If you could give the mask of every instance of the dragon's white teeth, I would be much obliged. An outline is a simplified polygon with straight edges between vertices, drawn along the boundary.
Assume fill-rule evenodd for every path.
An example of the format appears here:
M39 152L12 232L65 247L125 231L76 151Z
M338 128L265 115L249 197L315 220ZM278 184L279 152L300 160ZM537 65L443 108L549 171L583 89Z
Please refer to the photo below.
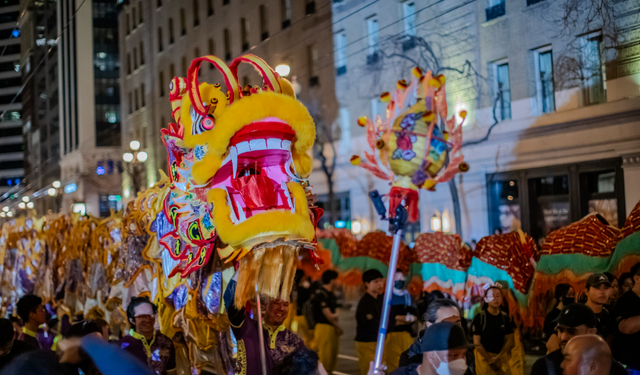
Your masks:
M266 140L268 150L269 149L281 149L281 139L275 138L271 138Z
M241 142L236 145L237 150L237 154L239 155L246 152L250 152L251 151L250 147L249 142L245 141L243 142Z
M285 181L281 181L281 188L283 189L284 193L287 198L287 202L290 208L291 208L291 212L294 213L295 208L289 191Z
M246 219L246 215L244 210L240 205L236 205L238 206L239 219L239 223L241 223L245 221Z
M282 149L285 150L290 150L291 142L292 141L287 140L283 140L282 143Z
M250 140L249 144L251 149L251 151L263 150L267 149L267 145L265 139L252 139L254 140Z
M233 204L231 200L231 197L226 187L226 186L223 185L222 188L225 192L227 197L227 202L229 206L230 210L230 217L231 221L235 224L238 224L238 219L236 216L234 209Z
M233 171L232 178L235 178L237 174L238 158L237 148L232 146L230 149L230 154L229 152L230 159L231 157Z

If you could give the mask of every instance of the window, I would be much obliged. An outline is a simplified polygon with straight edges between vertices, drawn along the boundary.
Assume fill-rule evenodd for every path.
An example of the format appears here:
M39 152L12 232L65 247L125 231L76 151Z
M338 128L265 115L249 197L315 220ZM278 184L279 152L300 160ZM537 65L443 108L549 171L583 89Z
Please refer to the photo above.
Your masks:
M172 79L176 76L175 73L175 67L173 63L171 63L169 69L170 79Z
M212 16L214 13L214 7L213 0L207 0L207 12L208 16Z
M130 33L130 16L128 12L126 15L126 35L129 35Z
M309 73L310 79L309 84L311 87L319 85L319 68L318 63L319 57L319 53L316 47L312 45L308 47L309 69Z
M199 0L193 0L193 7L194 23L194 27L199 26Z
M145 63L144 52L143 46L143 42L141 40L140 45L140 64L141 68Z
M241 49L243 52L248 50L249 48L248 36L249 30L249 25L246 19L245 18L241 18L240 22L241 30Z
M139 108L139 96L138 89L135 89L134 92L135 108L136 112Z
M378 44L378 21L376 16L373 16L366 19L368 49L367 64L371 64L375 63L379 61Z
M589 35L582 38L582 54L581 58L582 68L582 81L584 100L584 105L589 105L598 104L606 102L606 79L604 71L604 65L602 59L604 52L601 35Z
M282 29L284 29L290 26L291 24L291 0L280 0L281 2L281 7L282 25Z
M165 93L164 88L165 88L165 84L164 75L163 71L160 71L159 74L159 95L160 97L164 97Z
M141 93L141 106L143 109L146 105L146 101L145 97L146 95L145 84L143 83L142 82L140 91Z
M331 204L329 204L329 199L328 194L318 195L318 199L317 206L323 209L325 213L323 217L319 220L318 227L325 229L333 226L340 227L350 227L351 223L350 200L350 195L348 191L344 192L338 192L334 193L334 200L333 207L335 211L331 213Z
M138 66L138 57L137 50L134 46L133 51L133 57L134 71L137 70Z
M498 117L503 120L511 119L511 106L510 95L509 72L509 67L508 63L504 63L496 66L497 87L498 103Z
M162 0L157 0L157 8L161 7L162 5Z
M339 111L340 130L341 132L340 137L340 141L343 146L349 149L351 145L350 132L350 124L351 126L350 118L350 114L348 108L340 108Z
M374 122L375 120L380 113L381 115L381 110L382 104L378 96L375 98L371 99L371 117Z
M162 29L160 26L158 29L158 52L162 52L163 50L163 36Z
M229 3L229 0L223 0L223 6L226 5L230 4Z
M138 23L141 24L143 23L143 6L142 1L139 1L138 6L139 18Z
M182 77L187 77L187 60L185 56L182 56L181 61L181 71Z
M127 54L127 73L129 76L132 72L131 57L131 55L129 54Z
M225 60L231 60L231 54L230 39L229 30L225 28L223 34L224 40Z
M402 3L403 17L403 30L405 35L412 36L416 36L415 16L416 18L415 7L415 3L413 2L406 1Z
M544 0L527 0L527 6L530 6L538 3Z
M174 43L174 32L173 19L171 18L169 18L169 43L170 45Z
M305 9L305 13L307 16L310 15L314 14L316 11L316 5L314 0L307 0L306 3Z
M486 9L486 20L489 21L502 16L506 15L505 0L488 0L488 6Z
M133 105L132 96L132 92L129 92L128 104L129 110L129 114L132 114L133 112Z
M334 35L335 52L334 56L335 60L336 76L338 76L346 73L347 69L346 64L347 64L346 53L346 35L344 31L340 31Z
M137 26L136 24L137 20L136 15L136 9L134 5L132 8L132 17L131 15L132 21L132 29L135 30Z
M264 5L260 5L259 10L260 23L261 39L263 41L269 38L268 25L268 17L266 13L266 8Z
M184 9L180 9L180 13L181 31L181 35L186 35L186 28L185 11Z
M536 67L537 74L536 78L537 84L537 95L540 106L541 113L548 113L555 110L555 100L553 76L553 65L552 50L536 52Z
M196 47L194 51L195 57L196 58L201 57L199 48Z

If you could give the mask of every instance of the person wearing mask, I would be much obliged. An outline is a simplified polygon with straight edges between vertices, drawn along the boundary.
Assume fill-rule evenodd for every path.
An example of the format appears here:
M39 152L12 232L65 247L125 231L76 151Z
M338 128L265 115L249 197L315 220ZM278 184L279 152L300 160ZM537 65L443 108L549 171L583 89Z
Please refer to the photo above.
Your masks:
M318 354L311 350L305 348L301 348L288 356L278 365L274 368L273 375L328 375L322 364L319 360Z
M531 375L562 375L562 370L561 365L564 359L563 353L568 342L575 337L579 336L596 334L597 330L597 320L595 315L591 309L585 305L581 304L572 304L564 307L555 321L557 325L557 332L560 348L537 360L532 366ZM625 375L624 369L618 362L612 362L611 367L611 375Z
M561 365L564 375L609 375L612 361L612 356L609 347L603 339L596 335L584 335L572 339L567 343L565 357Z
M555 305L545 318L542 337L546 340L547 354L559 349L559 340L556 331L557 324L555 321L564 307L569 305L575 303L575 291L569 284L561 283L556 286L555 291Z
M375 269L369 269L363 273L362 278L365 290L365 293L358 303L356 311L356 319L357 327L355 340L356 350L358 357L360 369L360 375L366 375L368 371L370 362L374 360L376 345L382 310L383 299L379 293L380 289L383 284L383 276L381 272Z
M586 306L590 307L596 316L597 320L596 329L597 327L597 334L604 338L605 340L609 338L612 326L610 312L603 306L609 302L609 298L611 284L607 276L601 273L594 273L587 278L586 287L586 292L587 300L585 303Z
M396 271L394 275L394 282L392 292L390 314L389 312L388 333L385 342L384 354L385 356L385 363L390 373L398 367L401 354L409 348L414 341L412 325L416 320L417 309L412 306L411 297L409 293L405 288L405 278L402 272Z
M608 279L612 287L609 290L609 298L607 304L605 304L605 307L610 313L613 309L613 307L619 296L619 282L615 275L609 272L604 272L604 274Z
M623 364L627 366L627 369L630 375L640 375L640 262L632 267L632 272L634 284L633 288L622 295L617 302L613 312L613 321L616 326L613 350L614 357Z
M17 357L22 354L37 349L22 341L15 339L13 323L8 319L0 319L0 372Z
M175 349L171 339L155 329L157 306L145 297L133 297L130 302L127 308L127 318L132 327L127 335L122 338L119 345L122 350L131 354L145 364L155 373L159 375L169 375L176 374L176 368ZM99 328L95 323L91 323L96 326L97 332L101 332Z
M335 369L339 347L339 337L343 332L338 323L337 302L334 292L338 285L337 280L338 275L336 271L328 270L321 275L322 286L318 289L313 297L313 315L315 323L313 344L317 350L320 361L330 375Z
M309 329L308 323L305 318L303 308L305 303L310 300L311 294L311 284L308 277L305 274L303 270L297 270L295 275L296 287L296 315L294 319L295 324L292 326L292 330L300 336L302 337L306 346L311 344L313 337L313 331Z
M620 289L619 294L621 296L625 293L632 289L634 285L634 280L633 276L630 272L626 272L622 274L621 273L619 280Z
M41 348L38 336L40 325L46 323L47 317L45 308L40 297L30 294L22 297L18 302L16 308L18 316L23 320L24 324L22 328L22 333L19 335L18 340L22 341L37 349Z
M486 311L483 311L474 318L472 325L473 338L475 347L476 371L478 375L508 374L511 350L514 346L513 328L508 315L501 310L502 300L502 295L500 289L494 286L490 286L485 293L485 303L488 305Z
M236 271L225 291L224 300L231 328L238 343L238 357L242 374L251 375L262 375L262 364L259 334L259 329L262 329L264 340L264 346L267 374L271 374L273 368L280 363L291 353L304 347L303 339L285 327L284 323L288 315L290 305L288 301L277 299L261 298L261 307L263 314L262 328L256 319L251 318L251 314L243 308L239 308L234 304L238 275L238 271Z
M468 343L465 332L459 325L447 321L444 321L431 325L426 331L420 346L422 362L418 365L412 364L413 371L420 375L464 375L467 371L466 354L468 348L472 346ZM396 375L402 369L397 369L392 375Z

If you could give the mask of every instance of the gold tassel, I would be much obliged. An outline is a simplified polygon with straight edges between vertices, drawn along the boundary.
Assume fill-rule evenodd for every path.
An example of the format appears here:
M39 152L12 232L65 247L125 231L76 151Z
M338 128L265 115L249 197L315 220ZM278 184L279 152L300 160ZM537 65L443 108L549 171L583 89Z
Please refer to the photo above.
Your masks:
M297 268L297 263L299 248L298 246L283 246L283 269L281 283L282 287L280 291L280 300L289 300L289 296L294 282L295 272Z
M282 266L282 250L280 245L276 247L271 247L267 248L260 272L258 283L258 289L262 295L264 294L271 298L277 298L280 286L280 281Z
M259 273L259 270L262 265L265 252L265 248L255 249L249 252L246 256L240 259L239 271L239 275L234 302L238 309L243 309L247 301L253 298L255 291L255 283Z

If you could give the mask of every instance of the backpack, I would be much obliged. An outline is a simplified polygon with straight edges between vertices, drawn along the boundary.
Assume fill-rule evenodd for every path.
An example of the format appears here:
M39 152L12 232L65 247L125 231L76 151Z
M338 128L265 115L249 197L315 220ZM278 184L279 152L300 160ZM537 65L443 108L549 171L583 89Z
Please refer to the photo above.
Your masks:
M476 334L481 335L484 331L486 327L486 320L487 322L486 315L486 311L483 311L479 314L480 318L481 325L482 327L481 332L477 333L473 333ZM507 324L511 324L506 313L500 310L500 314L502 318L502 323L505 328L506 328Z

